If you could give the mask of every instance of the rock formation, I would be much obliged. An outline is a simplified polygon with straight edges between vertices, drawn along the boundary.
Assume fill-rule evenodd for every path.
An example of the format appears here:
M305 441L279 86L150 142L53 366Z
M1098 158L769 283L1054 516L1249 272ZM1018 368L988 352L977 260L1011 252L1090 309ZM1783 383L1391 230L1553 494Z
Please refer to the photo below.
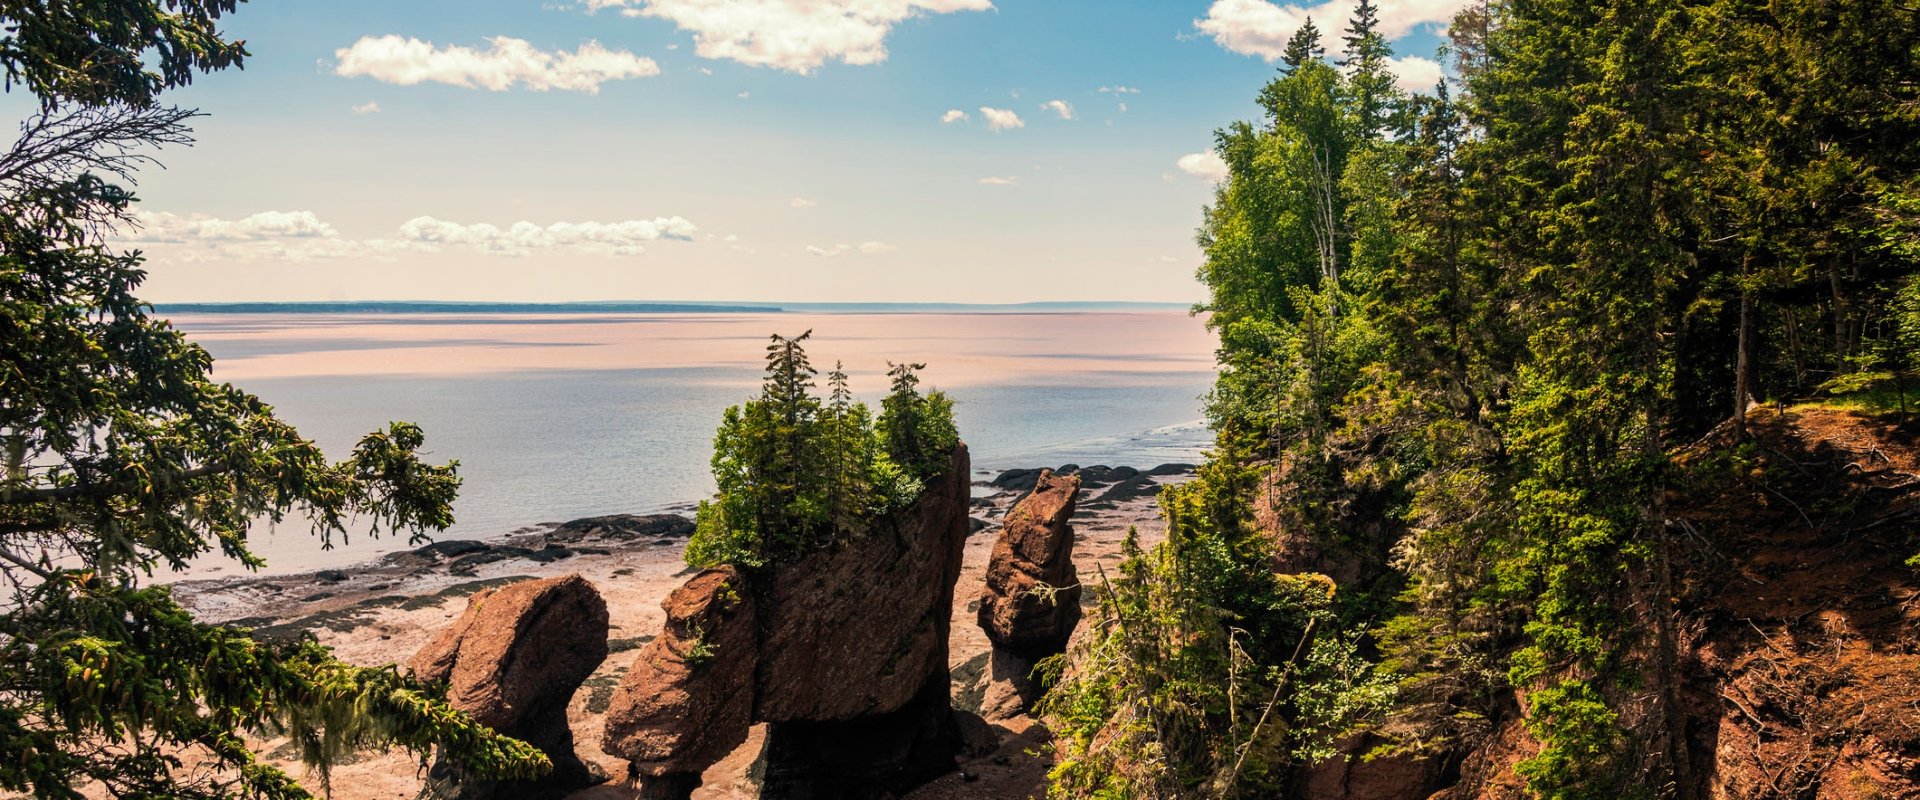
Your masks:
M987 673L988 682L981 714L991 721L1025 713L1040 694L1028 677L1035 661L1062 652L1081 616L1079 580L1072 560L1074 533L1070 523L1081 481L1077 475L1061 476L1044 469L1038 475L1032 492L1010 510L992 552L978 611L978 622L994 645Z
M920 498L909 508L874 522L862 537L747 575L712 569L694 577L667 602L668 630L645 647L612 698L603 750L632 764L644 797L684 797L698 785L699 774L740 742L751 722L768 722L763 797L892 797L951 769L960 743L949 700L948 641L953 595L968 531L969 461L963 444L944 473L928 481Z
M606 776L577 758L567 717L568 704L579 685L606 659L609 619L605 602L591 584L578 575L528 581L475 593L462 616L422 648L408 664L420 680L447 683L449 702L491 728L540 748L553 761L553 772L539 780L496 782L464 779L457 764L437 760L420 797L441 800L491 800L557 798L580 788L605 781Z
M996 647L1033 660L1061 652L1080 618L1080 588L1072 557L1074 534L1070 523L1081 481L1077 476L1061 477L1043 469L1033 491L1008 513L1002 531L994 546L986 577L986 589L980 598L979 623Z
M700 773L744 742L751 724L758 648L755 607L741 577L730 566L704 571L673 592L663 604L668 617L663 632L642 648L610 701L602 747L607 752L627 759L642 783L643 797L680 797L699 785Z

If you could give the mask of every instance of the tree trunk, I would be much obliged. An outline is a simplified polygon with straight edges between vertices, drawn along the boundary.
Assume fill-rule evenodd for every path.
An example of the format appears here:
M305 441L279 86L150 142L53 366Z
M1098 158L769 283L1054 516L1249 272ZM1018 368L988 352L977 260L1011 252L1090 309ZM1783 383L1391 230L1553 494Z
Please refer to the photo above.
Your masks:
M1751 376L1752 320L1753 295L1750 288L1743 287L1741 297L1736 366L1733 417L1734 427L1740 437L1745 438L1747 434L1747 413L1752 397Z

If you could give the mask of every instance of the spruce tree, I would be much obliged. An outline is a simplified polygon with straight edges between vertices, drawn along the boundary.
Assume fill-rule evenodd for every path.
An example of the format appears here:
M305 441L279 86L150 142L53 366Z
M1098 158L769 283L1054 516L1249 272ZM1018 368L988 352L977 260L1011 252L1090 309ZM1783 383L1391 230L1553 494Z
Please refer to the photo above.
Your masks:
M1379 30L1378 10L1372 0L1360 0L1344 37L1345 47L1340 65L1346 71L1354 97L1355 109L1363 136L1374 136L1387 123L1389 106L1395 94L1393 78L1386 63L1392 54L1391 47Z
M1320 32L1310 16L1308 17L1289 39L1282 61L1284 66L1280 69L1283 74L1290 74L1309 61L1316 61L1324 57L1324 48L1320 41Z

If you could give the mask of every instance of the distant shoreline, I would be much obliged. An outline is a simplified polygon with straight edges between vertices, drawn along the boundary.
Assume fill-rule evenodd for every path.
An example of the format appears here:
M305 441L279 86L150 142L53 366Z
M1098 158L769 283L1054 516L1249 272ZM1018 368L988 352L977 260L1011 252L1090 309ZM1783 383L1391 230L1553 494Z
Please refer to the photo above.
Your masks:
M1135 301L1061 301L996 304L938 303L708 303L657 301L570 302L548 303L435 301L318 301L310 302L222 302L158 303L153 306L157 314L675 314L814 313L867 314L902 313L1070 313L1148 311L1188 311L1191 304Z

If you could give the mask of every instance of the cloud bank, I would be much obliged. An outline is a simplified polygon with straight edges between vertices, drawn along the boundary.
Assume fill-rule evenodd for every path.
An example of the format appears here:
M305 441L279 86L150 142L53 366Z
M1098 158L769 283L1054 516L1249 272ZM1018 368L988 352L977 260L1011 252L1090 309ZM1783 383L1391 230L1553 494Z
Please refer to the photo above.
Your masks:
M225 260L263 260L296 262L341 258L388 258L400 252L437 252L447 249L463 249L486 255L519 256L542 250L564 250L593 254L629 256L645 253L644 244L664 240L690 241L699 229L681 216L613 222L557 222L542 226L525 220L503 227L485 223L463 224L423 215L404 222L392 237L361 239L346 237L311 211L266 211L238 219L142 211L134 215L139 228L121 237L121 243L134 247L157 248L162 259L186 262Z
M831 60L855 66L880 63L888 57L885 40L896 24L916 17L993 9L991 0L584 0L589 12L617 8L622 15L664 19L693 34L696 54L704 58L733 60L741 63L809 74Z
M1310 17L1321 31L1321 45L1330 53L1339 53L1344 44L1341 38L1357 4L1357 0L1329 0L1317 4L1293 3L1281 4L1264 0L1214 0L1205 17L1194 21L1194 27L1230 52L1258 57L1270 63L1283 57L1288 39ZM1458 11L1471 4L1472 0L1379 0L1380 33L1389 40L1405 36L1421 25L1447 25ZM1400 87L1411 92L1431 91L1441 75L1440 65L1427 57L1392 58L1388 65Z
M423 40L389 35L362 38L348 47L336 50L334 74L344 77L368 77L391 84L410 85L432 82L501 92L518 86L535 91L565 90L596 94L605 81L657 76L661 70L653 60L624 51L610 50L591 40L572 52L539 50L525 40L501 36L488 39L490 46L482 51L453 44L442 48Z

